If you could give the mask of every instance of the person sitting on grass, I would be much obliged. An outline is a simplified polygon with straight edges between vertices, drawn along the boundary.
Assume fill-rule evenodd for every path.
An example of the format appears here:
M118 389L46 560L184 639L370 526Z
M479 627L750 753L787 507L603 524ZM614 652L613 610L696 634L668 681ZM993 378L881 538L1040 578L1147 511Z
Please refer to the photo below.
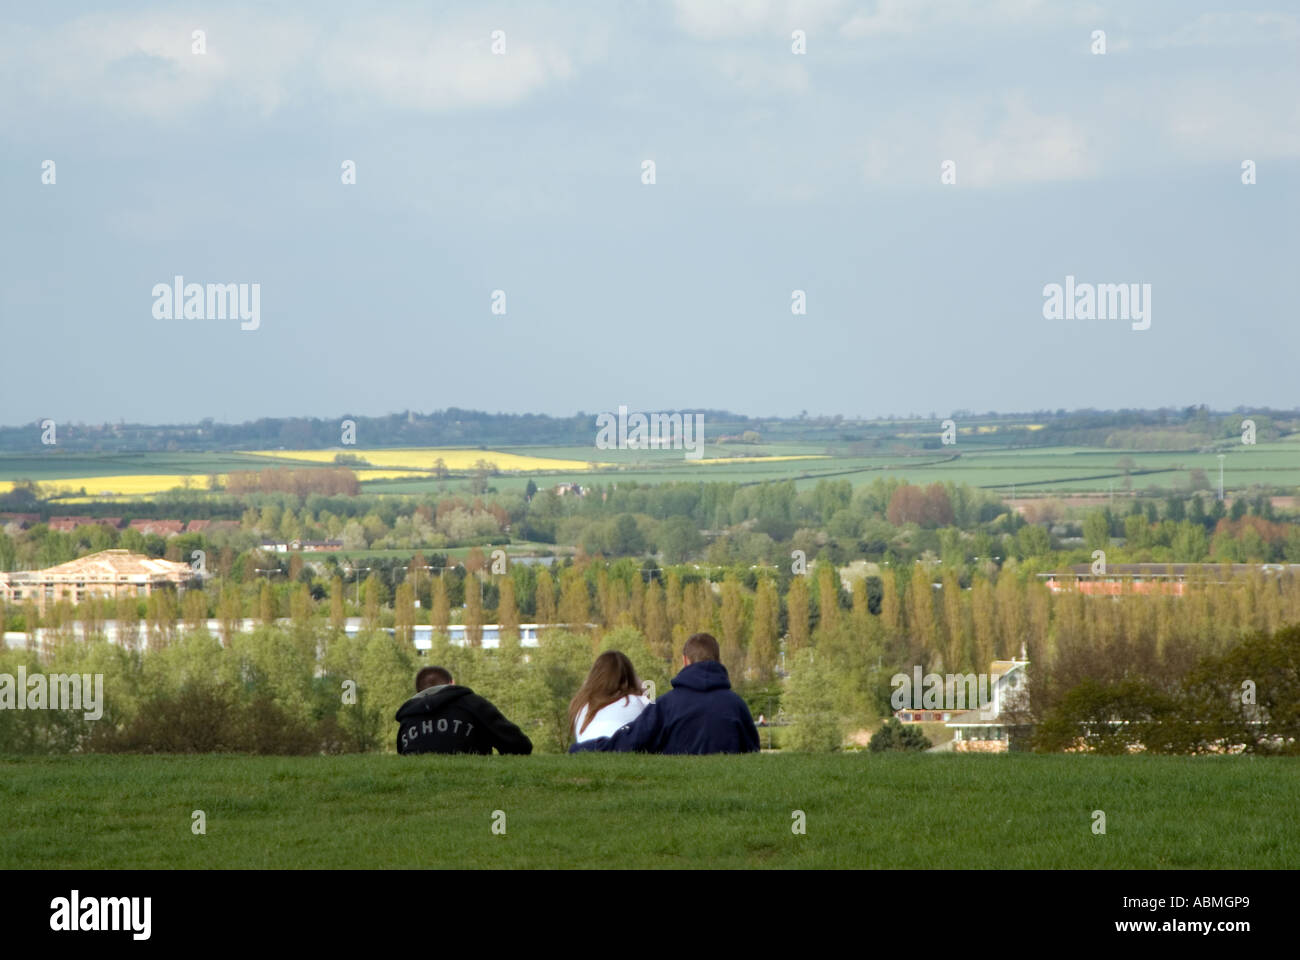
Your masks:
M624 725L610 736L573 743L569 753L591 751L678 754L756 753L760 748L758 733L745 701L731 689L728 673L722 664L717 640L708 633L697 633L689 638L683 649L683 668L671 681L673 689L652 703L633 721Z
M642 694L642 685L629 658L619 651L606 651L597 657L585 681L570 703L569 712L570 730L576 742L584 742L611 735L621 727L635 719L649 705L650 700Z
M416 695L406 701L395 714L399 726L397 748L399 754L438 753L491 755L494 748L500 753L526 755L532 752L532 742L517 726L504 717L494 705L465 686L456 685L450 673L442 667L425 666L416 675Z

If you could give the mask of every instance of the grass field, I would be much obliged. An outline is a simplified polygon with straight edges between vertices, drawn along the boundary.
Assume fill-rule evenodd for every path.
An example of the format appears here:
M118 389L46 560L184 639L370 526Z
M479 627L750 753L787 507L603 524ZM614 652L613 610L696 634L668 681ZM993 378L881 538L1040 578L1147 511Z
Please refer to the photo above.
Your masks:
M32 759L0 758L0 868L184 868L589 867L1049 868L1295 868L1300 865L1300 759L1051 756L851 755L820 756L765 754L745 757L546 756L485 758L365 756L289 758L88 756ZM191 833L194 810L206 814L206 836ZM806 814L806 835L792 833L792 811ZM1106 812L1106 835L1092 833L1094 810ZM496 810L505 811L505 834L491 832Z

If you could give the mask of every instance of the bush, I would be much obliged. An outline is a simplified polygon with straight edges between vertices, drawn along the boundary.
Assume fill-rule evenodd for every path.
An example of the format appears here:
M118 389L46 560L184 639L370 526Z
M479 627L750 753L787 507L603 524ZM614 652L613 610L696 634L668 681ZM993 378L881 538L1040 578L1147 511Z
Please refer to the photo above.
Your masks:
M892 717L879 728L869 741L868 748L870 752L907 751L924 751L932 748L932 743L918 727L901 724L897 718Z

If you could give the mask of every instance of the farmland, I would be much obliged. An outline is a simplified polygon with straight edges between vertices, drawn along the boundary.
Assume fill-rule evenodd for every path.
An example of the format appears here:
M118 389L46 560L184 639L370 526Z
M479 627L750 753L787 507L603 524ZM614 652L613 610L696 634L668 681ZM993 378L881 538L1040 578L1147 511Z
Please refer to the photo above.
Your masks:
M149 497L174 489L207 490L210 476L221 484L230 471L334 466L334 456L345 452L361 460L354 467L366 493L416 495L445 491L473 472L481 459L498 469L491 484L503 492L520 492L528 482L636 483L651 484L707 480L742 484L791 480L802 490L827 477L845 478L857 486L882 476L899 478L914 484L958 483L1020 496L1187 490L1192 470L1201 470L1212 485L1218 485L1218 452L1225 452L1224 485L1230 491L1256 486L1289 487L1300 485L1300 444L1291 439L1184 451L1127 450L1083 447L1000 447L960 438L954 446L855 456L849 445L775 443L770 445L733 444L707 447L705 460L686 460L680 451L637 451L571 447L330 449L326 450L187 453L67 453L53 449L47 454L0 455L0 494L28 479L63 497ZM434 477L434 462L441 458L449 477Z

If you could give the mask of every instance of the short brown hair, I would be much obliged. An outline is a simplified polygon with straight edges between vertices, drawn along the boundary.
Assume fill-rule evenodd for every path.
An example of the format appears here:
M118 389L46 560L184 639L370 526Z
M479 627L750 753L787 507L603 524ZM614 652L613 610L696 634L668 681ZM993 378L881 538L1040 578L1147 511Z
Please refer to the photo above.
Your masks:
M696 633L687 640L683 648L683 655L693 663L701 661L720 661L720 650L718 642L710 633Z
M420 692L432 686L451 684L454 680L448 670L439 666L426 666L417 673L416 680L416 693Z

